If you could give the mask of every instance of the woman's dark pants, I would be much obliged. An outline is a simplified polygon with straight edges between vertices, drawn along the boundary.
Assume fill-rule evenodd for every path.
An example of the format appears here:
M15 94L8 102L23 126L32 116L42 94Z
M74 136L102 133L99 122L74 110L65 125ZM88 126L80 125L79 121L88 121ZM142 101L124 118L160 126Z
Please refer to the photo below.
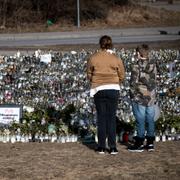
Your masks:
M108 144L109 148L115 148L116 146L116 112L118 103L119 91L117 90L102 90L100 91L99 91L95 94L94 99L96 107L97 112L97 116L98 134L98 147L105 148L106 148L106 137L108 140Z

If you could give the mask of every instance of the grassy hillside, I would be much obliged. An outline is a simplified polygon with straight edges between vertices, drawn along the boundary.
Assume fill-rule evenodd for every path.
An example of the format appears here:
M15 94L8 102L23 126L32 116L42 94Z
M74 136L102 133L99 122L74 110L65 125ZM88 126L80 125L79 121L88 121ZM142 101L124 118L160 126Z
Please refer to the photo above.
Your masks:
M0 32L30 32L53 31L64 31L69 30L76 29L77 15L76 4L76 0L20 0L0 0ZM80 9L81 29L100 28L128 27L147 26L155 26L180 25L180 13L176 12L169 12L163 9L159 10L145 6L141 6L136 3L131 3L138 1L118 0L80 0Z

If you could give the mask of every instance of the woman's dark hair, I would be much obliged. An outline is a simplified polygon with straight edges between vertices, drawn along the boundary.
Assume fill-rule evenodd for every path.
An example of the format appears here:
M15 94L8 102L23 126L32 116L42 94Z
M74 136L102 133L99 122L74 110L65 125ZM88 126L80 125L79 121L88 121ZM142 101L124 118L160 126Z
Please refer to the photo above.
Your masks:
M99 41L100 47L102 49L111 49L113 47L112 40L110 36L105 35L101 37Z

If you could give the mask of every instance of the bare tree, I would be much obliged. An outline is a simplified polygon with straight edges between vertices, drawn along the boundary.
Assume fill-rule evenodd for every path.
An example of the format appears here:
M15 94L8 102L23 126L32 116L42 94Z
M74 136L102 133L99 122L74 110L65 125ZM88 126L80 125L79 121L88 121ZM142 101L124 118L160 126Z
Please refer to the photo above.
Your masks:
M2 6L1 10L2 22L1 29L4 29L6 27L7 15L7 6L8 0L5 0L1 3L3 3Z

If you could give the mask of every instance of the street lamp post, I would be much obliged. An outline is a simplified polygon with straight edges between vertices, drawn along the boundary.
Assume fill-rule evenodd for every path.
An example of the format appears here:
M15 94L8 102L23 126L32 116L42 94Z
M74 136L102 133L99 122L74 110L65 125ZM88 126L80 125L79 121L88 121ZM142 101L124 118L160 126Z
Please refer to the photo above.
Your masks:
M79 29L80 25L80 7L79 0L77 0L77 26Z

